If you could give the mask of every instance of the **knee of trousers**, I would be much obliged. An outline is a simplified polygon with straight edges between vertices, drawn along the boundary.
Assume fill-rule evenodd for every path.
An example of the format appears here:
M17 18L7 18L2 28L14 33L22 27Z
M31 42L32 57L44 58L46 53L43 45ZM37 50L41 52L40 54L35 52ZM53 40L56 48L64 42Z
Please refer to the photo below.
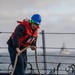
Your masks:
M25 75L25 71L21 70L17 70L19 71L15 70L14 75Z

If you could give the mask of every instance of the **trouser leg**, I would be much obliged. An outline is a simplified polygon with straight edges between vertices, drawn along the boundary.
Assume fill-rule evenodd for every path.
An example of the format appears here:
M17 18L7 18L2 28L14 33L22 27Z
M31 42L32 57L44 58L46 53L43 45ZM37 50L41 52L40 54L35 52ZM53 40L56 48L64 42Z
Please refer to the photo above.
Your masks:
M27 57L26 54L24 55L24 53L22 53L18 56L18 60L16 65L16 68L15 68L14 75L25 75L26 64L25 61L27 62ZM10 47L8 49L9 50L10 58L11 59L12 67L14 66L15 58L16 57L16 54L17 53L16 51L15 48L12 47ZM26 52L25 53L26 53Z

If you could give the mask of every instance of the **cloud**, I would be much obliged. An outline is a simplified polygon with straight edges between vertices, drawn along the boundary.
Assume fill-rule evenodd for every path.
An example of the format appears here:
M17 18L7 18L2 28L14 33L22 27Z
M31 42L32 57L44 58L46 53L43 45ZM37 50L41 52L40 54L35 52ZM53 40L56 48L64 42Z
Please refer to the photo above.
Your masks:
M40 32L41 30L45 30L45 32L75 32L75 0L0 0L0 31L5 31L12 32L17 25L16 21L19 20L23 20L25 18L29 18L35 13L39 13L42 17L42 22L40 26L41 27L39 31ZM50 36L50 38L46 36L48 40L47 41L47 45L52 46L60 46L60 45L63 41L64 39L57 44L59 37L58 35L58 37L54 36ZM72 45L68 45L72 43L69 43L72 41L70 40L70 42L69 41L66 36L67 41L66 39L67 43L68 41L67 45L69 46L72 46L73 45L73 47L75 46L74 42L72 44ZM5 46L6 45L5 41L4 43L2 39L1 41L2 41L1 45L3 46L3 45ZM7 40L8 34L6 37L2 38L4 37L0 37L3 39L5 38L5 40ZM39 46L41 44L40 42ZM60 36L61 37L60 40L62 37ZM69 38L70 39L70 36ZM73 39L72 40L74 41Z
M8 0L0 0L0 16L1 24L9 23L10 24L11 22L11 25L14 21L23 19L24 18L29 18L35 13L39 13L42 17L42 24L44 27L47 26L52 30L50 31L55 31L53 30L58 31L59 29L59 31L63 30L62 31L66 28L65 32L66 30L68 31L67 27L66 29L67 26L73 28L74 28L75 20L74 15L75 17L75 1L73 0L47 0L41 1L43 0L39 1L41 0L12 0L14 1ZM42 25L41 27L43 28ZM48 28L47 30L49 30Z

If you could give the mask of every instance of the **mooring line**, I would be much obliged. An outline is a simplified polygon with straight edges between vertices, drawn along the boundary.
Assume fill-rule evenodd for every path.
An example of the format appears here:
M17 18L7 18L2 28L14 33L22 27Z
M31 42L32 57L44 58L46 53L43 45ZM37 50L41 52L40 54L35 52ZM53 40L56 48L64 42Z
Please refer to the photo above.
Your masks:
M18 58L18 56L20 55L16 54L15 63L14 61L14 66L10 75L13 75L15 70ZM39 67L38 67L37 54L37 50L35 50L35 58L37 70L38 70L38 74L40 75ZM26 49L30 47L31 46L29 46L25 47L22 51L21 49L21 53L26 50Z
M35 58L37 70L38 70L38 74L41 75L39 69L38 65L37 54L37 50L35 50Z
M19 55L17 53L16 56L13 69L10 75L13 75L15 70L18 58ZM30 47L31 46L29 46L25 47L25 48L21 50L21 53L26 50L26 49Z

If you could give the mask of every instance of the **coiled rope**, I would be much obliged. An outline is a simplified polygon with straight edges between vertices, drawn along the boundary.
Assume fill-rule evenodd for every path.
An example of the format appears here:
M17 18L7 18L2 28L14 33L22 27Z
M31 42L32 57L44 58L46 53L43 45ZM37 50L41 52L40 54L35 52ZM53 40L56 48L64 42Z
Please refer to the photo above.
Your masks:
M10 75L13 75L15 70L18 58L18 56L20 55L16 54L15 63L14 61L14 66ZM35 58L37 70L38 70L38 74L40 75L39 67L38 66L37 55L37 51L35 49ZM21 50L21 53L26 50L26 49L30 47L31 46L29 46L25 47L25 48Z

